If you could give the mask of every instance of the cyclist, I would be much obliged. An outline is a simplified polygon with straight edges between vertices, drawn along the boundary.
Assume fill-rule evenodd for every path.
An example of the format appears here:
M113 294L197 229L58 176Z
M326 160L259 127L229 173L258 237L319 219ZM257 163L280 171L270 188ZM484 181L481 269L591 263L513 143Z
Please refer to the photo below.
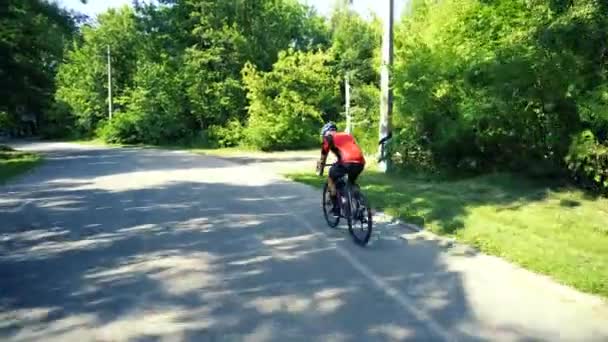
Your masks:
M340 216L340 211L336 195L336 182L347 173L350 181L354 184L357 178L363 170L365 165L365 159L362 151L356 142L353 136L344 132L337 132L337 126L332 122L328 122L322 127L321 134L323 141L320 160L317 164L318 175L322 177L324 164L330 151L336 155L337 161L329 170L328 185L333 205L332 213L336 216Z

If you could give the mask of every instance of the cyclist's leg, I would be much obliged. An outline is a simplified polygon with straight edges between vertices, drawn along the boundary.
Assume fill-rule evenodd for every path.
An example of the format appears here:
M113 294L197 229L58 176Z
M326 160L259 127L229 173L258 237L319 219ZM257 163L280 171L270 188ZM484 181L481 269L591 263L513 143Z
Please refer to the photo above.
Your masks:
M358 185L357 185L356 181L358 177L362 172L364 168L364 164L354 163L350 163L346 165L346 169L349 177L349 181L353 187L353 195L357 202L356 203L357 213L355 213L357 219L359 219L359 215L361 215L362 211L360 211L359 202L359 194L360 194Z
M349 163L345 165L346 172L348 173L350 183L354 185L356 185L356 181L357 179L364 169L364 164L356 163Z
M328 185L334 207L334 212L339 213L339 208L337 198L337 183L347 172L346 168L340 164L335 164L329 168L329 172L328 181Z

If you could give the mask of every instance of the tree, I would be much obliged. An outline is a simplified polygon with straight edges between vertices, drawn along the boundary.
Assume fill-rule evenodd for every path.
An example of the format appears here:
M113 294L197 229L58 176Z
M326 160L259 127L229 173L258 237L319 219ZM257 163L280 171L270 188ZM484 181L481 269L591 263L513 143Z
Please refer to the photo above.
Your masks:
M492 169L526 170L541 169L560 174L566 169L566 164L587 163L590 170L597 170L596 180L600 185L605 179L605 167L589 160L606 160L601 156L606 148L576 148L577 143L586 146L605 144L607 118L605 114L606 62L607 15L605 1L510 1L448 0L440 2L421 0L414 3L412 14L402 22L398 35L395 87L398 110L397 124L400 132L398 140L409 143L400 146L402 156L412 156L411 150L423 150L434 159L434 163L454 169L481 171ZM581 170L576 164L572 169Z
M43 119L43 115L50 107L54 90L53 78L63 55L63 44L70 40L75 28L75 18L69 13L61 9L55 4L40 0L6 0L0 8L0 128L22 129L22 119L27 118L38 123Z
M371 20L366 20L343 4L334 9L331 17L332 41L331 53L335 62L335 72L342 80L347 76L352 89L351 100L351 114L354 124L353 133L362 144L370 151L375 147L377 140L376 134L377 130L379 101L380 93L378 88L379 80L379 57L381 37L381 27L379 19L373 15ZM343 94L346 89L342 88Z
M135 13L130 7L125 6L118 9L111 9L107 12L99 15L96 26L86 25L81 28L81 37L73 43L67 53L65 62L60 66L56 81L58 87L56 95L57 100L67 105L71 114L75 117L74 124L77 131L83 134L93 134L99 123L107 118L107 85L106 50L109 45L112 52L112 79L113 93L116 98L124 97L126 93L132 86L142 39L137 29ZM117 113L121 111L121 105L116 108Z
M364 19L357 13L347 7L338 7L332 14L331 18L332 36L332 53L337 63L338 72L342 74L349 72L353 75L353 81L365 84L378 83L378 60L381 37L381 31L380 22L378 18L374 16L369 21Z
M272 70L268 72L260 72L251 64L247 64L243 71L247 94L250 103L248 112L249 116L247 129L245 133L249 143L258 148L265 150L305 148L318 143L318 131L320 126L324 121L336 118L339 108L339 81L334 75L329 67L332 60L331 55L323 51L315 52L305 52L290 50L279 53L279 59L273 66Z

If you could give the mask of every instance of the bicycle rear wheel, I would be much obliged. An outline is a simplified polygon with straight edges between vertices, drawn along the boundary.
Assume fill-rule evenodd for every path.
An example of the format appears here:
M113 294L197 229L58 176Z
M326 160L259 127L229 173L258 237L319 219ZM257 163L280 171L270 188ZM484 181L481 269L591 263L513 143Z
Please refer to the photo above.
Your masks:
M323 189L322 202L323 213L327 223L331 228L335 228L339 224L340 218L333 215L332 211L333 205L327 182L326 182Z
M356 243L364 247L370 240L373 228L372 213L366 198L359 190L355 189L351 191L352 195L350 201L351 203L350 218L348 222L349 231Z

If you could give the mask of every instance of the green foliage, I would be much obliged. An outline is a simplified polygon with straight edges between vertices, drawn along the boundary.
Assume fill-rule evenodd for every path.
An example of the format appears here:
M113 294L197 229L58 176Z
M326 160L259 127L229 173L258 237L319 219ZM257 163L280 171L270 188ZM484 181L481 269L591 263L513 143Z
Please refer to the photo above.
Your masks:
M330 55L322 51L316 52L303 52L290 50L279 53L279 60L273 65L273 69L268 72L260 72L252 64L247 64L243 70L244 80L247 90L247 96L250 102L248 126L245 132L248 143L263 150L303 148L318 144L318 136L319 128L325 120L335 119L339 109L339 92L338 83L328 67L332 60Z
M16 121L15 123L16 118L12 115L5 111L0 111L0 132L5 133L2 131L7 130L7 131L13 129L16 125Z
M142 121L140 116L131 112L124 113L110 121L101 121L96 129L96 135L102 138L106 143L125 144L134 144L140 141L141 136L138 130L138 123Z
M379 81L378 71L379 67L378 58L380 50L381 27L379 19L375 17L370 20L366 20L343 4L339 4L332 14L330 20L332 31L332 46L330 52L333 56L335 72L341 80L348 76L351 90L351 114L353 121L353 134L366 153L373 153L377 148L379 100L380 96L378 87ZM342 86L342 95L345 99L345 90Z
M0 112L11 117L0 121L0 129L15 130L24 124L21 119L22 115L34 116L39 122L51 104L54 90L53 78L63 54L63 44L70 39L75 27L74 18L67 12L58 7L55 3L42 0L4 0L0 8Z
M244 116L245 100L245 94L241 84L239 72L243 65L242 57L240 51L245 43L244 39L234 27L225 27L220 31L211 31L205 35L205 39L214 41L214 46L205 49L201 49L195 46L187 49L184 55L184 65L182 69L182 76L185 81L187 97L194 119L198 122L200 129L206 129L213 125L223 125L231 116L240 117Z
M139 61L133 81L133 86L125 92L124 96L118 98L117 102L123 109L115 113L115 117L110 122L106 122L99 131L100 135L108 142L115 143L144 143L161 144L179 141L192 135L190 128L193 124L189 120L184 105L185 101L180 79L174 70L167 64L144 61Z
M196 141L215 146L235 146L245 143L264 150L308 147L318 143L317 129L324 120L344 121L344 78L348 75L351 87L351 108L355 136L367 153L373 153L377 146L381 25L378 18L365 19L340 2L329 18L323 18L297 0L165 0L112 10L100 15L95 23L82 25L74 38L76 16L40 0L9 1L8 12L2 13L0 74L4 83L0 107L0 123L5 129L20 129L20 114L39 111L38 122L44 136L101 134L107 141L158 144ZM470 173L510 169L528 172L561 175L571 170L579 180L600 178L604 183L603 152L608 140L608 2L593 0L569 1L555 0L414 0L397 28L394 69L391 78L395 96L394 137L390 147L395 163L403 168L434 172L442 169ZM112 49L114 118L108 123L106 47ZM593 140L579 138L591 134Z
M236 119L232 119L223 126L212 126L208 128L209 139L213 142L219 147L235 147L239 145L243 142L244 138L244 127L242 123Z
M347 72L351 77L351 81L355 86L359 83L368 84L370 83L377 84L379 80L378 69L375 63L375 59L378 54L380 49L381 33L380 21L376 19L369 21L365 20L354 11L347 9L337 9L332 15L331 19L332 29L332 46L331 51L336 61L338 74L345 75Z
M514 169L528 171L540 164L555 170L564 169L564 159L570 148L570 137L588 126L601 141L606 139L607 125L604 75L606 71L605 55L598 53L608 37L607 17L604 3L590 0L577 2L506 0L487 1L473 0L448 0L440 2L421 0L414 3L412 15L404 19L398 30L394 83L397 112L396 125L415 137L404 137L410 150L414 146L433 158L433 165L477 172L494 169Z
M597 139L591 131L585 130L573 139L568 155L566 157L566 161L575 179L584 186L608 194L608 146L603 144L598 143Z
M7 146L0 145L0 185L4 183L11 178L26 172L40 163L41 159L38 154L19 151L16 151Z
M41 136L45 138L63 138L67 137L74 138L78 137L72 127L74 127L73 116L70 107L62 101L55 101L48 110L42 121L40 131Z
M56 81L57 85L56 100L66 104L74 117L74 130L83 135L92 134L99 122L108 117L107 88L107 48L110 47L112 55L112 90L114 98L121 98L132 86L137 61L136 54L142 40L137 31L135 13L129 7L125 6L117 10L112 9L98 17L98 27L86 26L81 29L81 39L73 43L66 55L66 62L59 67ZM116 107L117 111L121 109L120 105Z
M99 17L97 25L84 27L81 31L81 39L69 48L66 63L62 64L57 80L59 87L56 96L57 100L67 104L73 114L74 129L87 135L97 131L110 141L154 143L209 139L220 145L233 145L242 138L241 129L235 128L247 119L247 101L241 71L249 60L259 70L268 70L277 59L278 52L289 47L302 51L329 45L329 32L327 26L313 11L294 0L228 1L196 0L175 1L167 0L157 4L139 4L133 9L125 7L117 11L111 10ZM112 51L112 79L116 122L104 123L107 117L107 74L105 50L109 44Z
M378 87L374 84L359 84L352 88L351 99L351 107L350 109L353 122L353 134L356 138L358 143L363 149L365 153L372 154L377 150L378 136L378 128L380 93Z

